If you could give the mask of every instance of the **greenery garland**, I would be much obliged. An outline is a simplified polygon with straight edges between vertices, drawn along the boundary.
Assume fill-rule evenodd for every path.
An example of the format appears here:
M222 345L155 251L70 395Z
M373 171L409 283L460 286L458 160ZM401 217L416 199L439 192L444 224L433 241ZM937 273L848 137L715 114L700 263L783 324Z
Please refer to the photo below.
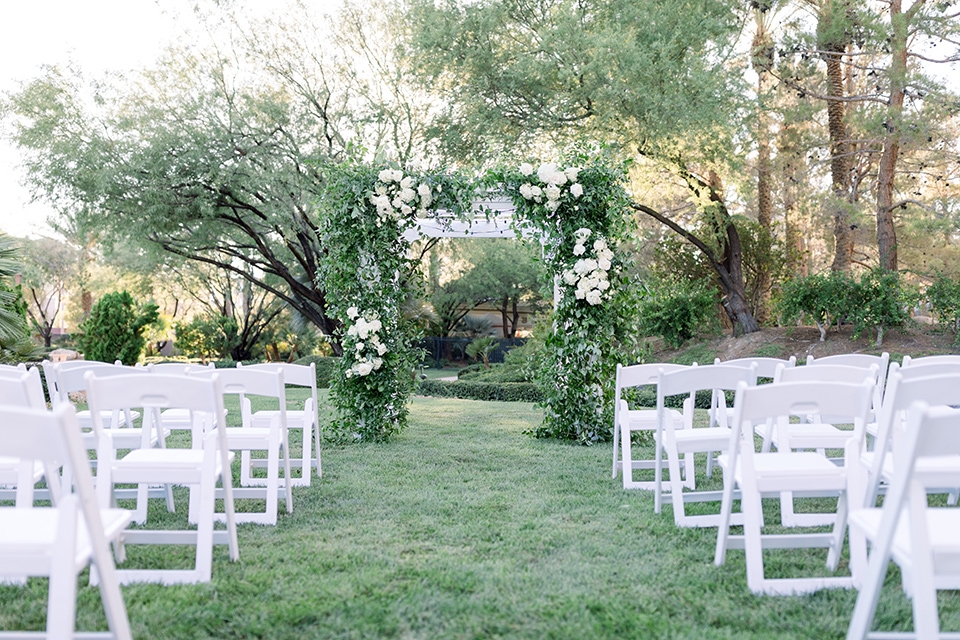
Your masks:
M549 271L557 275L552 294L557 296L553 331L545 343L545 362L540 371L539 382L543 395L544 420L535 431L536 436L569 439L588 444L610 440L612 429L614 372L617 359L616 341L622 327L623 258L618 248L625 231L624 209L629 201L622 185L626 174L624 166L579 154L561 164L543 163L537 167L525 162L514 168L492 171L488 177L489 185L496 184L512 198L516 208L516 219L537 229L544 245L544 259Z
M468 210L474 198L474 187L461 177L439 171L424 171L416 167L392 165L376 167L354 161L325 167L326 188L320 204L319 229L325 252L321 273L330 311L342 326L339 337L344 352L330 387L337 414L336 432L355 441L383 441L400 432L406 424L408 398L415 385L413 373L422 356L415 347L417 335L414 323L401 312L413 285L412 277L415 266L404 232L414 227L417 219L436 215L439 210L457 216Z

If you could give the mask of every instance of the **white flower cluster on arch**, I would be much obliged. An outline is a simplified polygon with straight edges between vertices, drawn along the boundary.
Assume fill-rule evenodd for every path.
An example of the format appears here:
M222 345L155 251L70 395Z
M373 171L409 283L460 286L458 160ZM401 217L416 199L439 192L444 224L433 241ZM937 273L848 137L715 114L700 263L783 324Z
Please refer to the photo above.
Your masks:
M382 357L388 350L381 340L379 333L383 326L376 312L368 312L362 315L355 306L347 309L347 315L353 322L347 330L347 335L357 339L354 346L356 358L354 364L344 373L348 378L354 376L366 376L384 366Z
M564 185L571 183L567 190L573 198L577 199L583 195L583 186L577 182L580 167L569 167L560 171L556 163L542 163L536 172L537 179L543 186L529 182L520 185L519 192L526 200L532 200L537 203L543 203L548 211L555 212L559 207ZM523 163L518 169L523 176L532 176L534 172L533 164Z
M595 257L588 256L586 242L593 233L589 228L579 228L575 233L575 239L576 243L573 250L574 256L585 256L578 259L572 268L566 270L562 275L562 279L567 285L575 287L575 297L579 300L584 300L591 305L597 305L606 300L610 299L612 295L609 279L609 274L612 264L614 253L609 247L606 239L598 234L591 247Z
M437 185L434 189L428 184L422 182L418 185L415 178L409 175L405 176L401 169L384 169L379 172L378 177L379 182L374 186L374 192L370 197L370 202L375 206L379 217L378 226L382 221L399 219L415 212L418 219L427 217L429 208L435 199L435 195L439 195L442 191L442 185Z

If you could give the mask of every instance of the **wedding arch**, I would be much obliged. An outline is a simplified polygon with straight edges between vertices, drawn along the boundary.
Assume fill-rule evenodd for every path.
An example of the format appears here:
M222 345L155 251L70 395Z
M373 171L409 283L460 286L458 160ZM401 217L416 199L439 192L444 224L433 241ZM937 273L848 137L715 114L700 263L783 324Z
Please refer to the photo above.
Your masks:
M552 287L555 303L552 334L545 342L545 360L537 380L544 396L544 417L536 435L573 439L585 444L607 440L612 429L613 346L622 323L623 261L619 248L625 233L624 167L602 158L575 155L559 163L528 163L493 170L476 180L445 171L351 162L325 167L327 187L319 206L319 224L325 251L321 273L331 313L342 323L343 356L331 386L339 427L356 440L385 440L403 429L407 416L407 401L416 383L411 373L419 364L414 325L401 313L410 290L415 261L410 255L411 242L424 237L533 237L542 244L544 265L555 278L544 287Z

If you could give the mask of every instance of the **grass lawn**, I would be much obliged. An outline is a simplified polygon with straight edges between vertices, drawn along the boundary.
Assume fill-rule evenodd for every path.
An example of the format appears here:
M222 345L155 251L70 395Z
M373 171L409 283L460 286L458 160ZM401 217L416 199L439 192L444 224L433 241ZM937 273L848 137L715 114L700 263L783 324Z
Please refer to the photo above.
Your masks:
M676 529L669 505L655 517L650 492L624 490L610 476L610 446L589 448L533 439L521 432L539 422L539 413L528 404L418 398L412 402L409 428L391 443L326 448L323 453L324 477L309 488L294 488L295 513L281 515L278 526L240 525L241 562L230 563L225 546L215 549L213 581L206 585L167 587L138 584L123 589L136 638L800 638L841 638L846 633L856 594L851 591L823 592L805 597L756 597L747 590L742 552L730 551L726 567L712 566L716 530ZM0 586L0 628L43 629L47 580L31 579L27 587ZM890 570L878 617L878 628L912 628L909 602L900 592L898 571ZM825 550L772 552L768 575L821 571ZM105 628L97 590L88 586L82 574L77 617L81 629ZM960 600L955 593L942 593L941 606L944 629L960 629ZM137 554L134 547L126 567L156 561L156 549ZM165 562L178 562L179 549L159 552ZM159 503L151 514L168 518Z

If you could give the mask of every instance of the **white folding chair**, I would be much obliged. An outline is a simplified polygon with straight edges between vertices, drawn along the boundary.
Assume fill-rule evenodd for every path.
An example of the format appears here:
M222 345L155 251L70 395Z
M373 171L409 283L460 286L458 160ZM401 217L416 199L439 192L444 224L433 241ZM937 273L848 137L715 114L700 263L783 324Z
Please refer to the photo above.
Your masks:
M771 381L775 378L778 368L782 367L788 369L794 368L796 361L796 356L791 356L787 359L768 357L746 357L722 361L719 357L714 359L714 364L724 364L729 366L754 367L758 383L762 379L767 379ZM714 390L711 401L710 422L711 427L716 426L718 421L718 412L727 411L727 423L732 422L733 412L733 406L726 407L726 395L718 390ZM707 478L711 477L714 460L713 453L708 453L706 473Z
M938 355L925 356L914 358L908 355L904 356L901 366L903 368L918 366L924 366L933 364L942 365L955 365L960 366L960 354L942 354Z
M315 362L308 365L300 365L289 363L264 363L246 366L238 363L238 367L271 371L283 371L284 384L310 388L311 394L300 410L286 410L286 416L288 429L300 429L302 433L302 451L300 460L290 460L291 468L301 468L301 476L292 478L291 482L293 486L310 486L312 472L312 468L316 468L318 478L322 477L321 454L321 436L318 409L318 394ZM241 456L241 484L246 485L265 484L265 479L252 476L252 468L265 466L266 462L260 459L251 459L250 451L242 451ZM252 415L253 426L269 426L269 421L278 416L278 412L273 410L259 410ZM316 444L315 456L313 446L314 440Z
M696 453L723 451L729 446L731 432L727 423L726 412L719 413L719 426L694 428L695 399L697 391L726 390L736 389L739 382L751 385L755 384L756 378L753 367L748 368L722 365L709 365L688 368L670 373L663 371L658 375L657 390L658 425L656 435L655 492L655 513L660 513L663 496L661 458L661 451L666 454L669 472L669 493L677 526L716 526L718 519L716 514L689 516L685 513L685 502L719 501L723 494L718 491L696 491L693 457ZM665 398L685 394L682 416L682 428L678 428L667 412ZM685 456L685 475L681 480L680 455ZM692 490L685 494L684 487Z
M657 428L657 408L631 408L623 395L624 390L648 386L655 387L661 368L666 372L682 370L689 367L683 365L654 363L625 366L618 364L616 371L616 383L614 413L613 458L613 478L616 478L618 470L622 470L623 489L639 488L644 489L654 489L655 481L638 481L633 479L634 470L653 469L654 459L632 460L632 433L645 431L655 432ZM667 414L671 420L681 420L681 413L675 409L668 409ZM622 460L618 459L618 454L622 449Z
M8 456L2 456L0 460L0 500L14 499L17 506L31 506L35 499L56 499L60 489L59 464L45 469L41 460L24 461ZM39 371L35 366L29 369L16 367L6 367L0 370L0 406L27 408L46 410L46 405ZM38 491L34 486L46 476L48 489Z
M855 429L862 430L870 409L872 385L866 381L859 385L829 382L793 382L750 387L744 382L739 383L735 400L735 415L728 452L718 458L724 473L724 487L714 564L721 566L725 562L727 549L744 548L746 556L747 584L752 592L773 595L786 595L807 593L821 589L853 586L853 577L782 578L776 579L764 577L763 549L828 547L827 567L832 571L836 569L841 554L848 513L845 470L817 452L783 450L771 453L755 453L754 430L757 424L788 418L798 413L814 413L855 416ZM836 492L839 496L832 533L763 534L762 496L779 496L782 492L805 493ZM732 536L730 531L734 490L739 487L741 491L740 503L743 516L743 536Z
M241 406L241 426L226 428L227 446L233 451L267 451L267 472L264 487L236 487L233 495L238 499L266 500L264 512L237 512L236 517L238 522L248 522L276 525L279 508L279 497L282 489L288 514L293 512L293 504L286 410L286 396L283 370L265 370L245 367L239 368L208 370L195 373L190 377L201 378L216 375L220 377L224 394L237 395ZM259 396L277 403L277 412L265 427L253 425L250 396ZM282 464L284 471L284 482L280 481L279 470Z
M151 374L176 375L185 375L207 369L215 369L214 364L204 365L182 362L149 363L146 368ZM189 411L181 409L168 409L160 412L160 422L165 433L178 430L192 431L194 425Z
M871 414L868 424L875 421L885 387L890 361L889 353L883 352L880 356L858 353L838 354L816 358L811 355L807 356L806 365L838 365L858 367L867 369L874 365L878 367L878 377L871 409Z
M157 569L153 570L122 570L118 572L121 582L156 582L167 584L209 582L212 574L212 552L214 543L228 544L232 561L239 558L230 467L231 457L227 444L221 380L215 374L207 378L158 375L142 375L98 377L92 371L87 373L88 400L95 426L101 416L110 412L140 408L149 422L159 410L178 408L190 411L195 422L197 435L191 448L137 448L118 459L116 447L111 445L109 432L101 431L100 436L106 439L98 452L97 489L102 506L116 502L116 483L173 483L191 486L189 511L196 516L197 530L129 530L123 536L124 544L192 545L196 547L195 567L190 570ZM218 479L222 482L226 531L214 531L216 487ZM146 500L137 501L138 517L146 518Z
M91 563L100 577L100 592L111 637L120 640L132 638L126 610L109 547L109 542L117 540L129 522L129 513L115 509L100 509L97 504L93 480L73 407L60 406L49 412L43 409L0 406L0 455L41 461L49 467L61 462L71 467L76 493L64 495L51 507L0 507L0 577L49 576L46 633L0 632L0 638L44 637L58 640L107 634L75 634L77 584L78 574Z
M954 507L930 508L927 504L927 490L930 485L960 484L960 410L944 407L930 407L919 401L908 409L908 424L892 454L895 458L895 475L881 509L871 508L852 511L850 518L851 531L858 530L872 543L869 564L862 582L847 635L848 639L907 637L930 639L960 636L956 631L948 635L940 633L937 590L960 588L960 510ZM912 601L914 629L913 634L870 633L889 562L892 558L901 567L904 586ZM918 474L922 460L927 471Z

